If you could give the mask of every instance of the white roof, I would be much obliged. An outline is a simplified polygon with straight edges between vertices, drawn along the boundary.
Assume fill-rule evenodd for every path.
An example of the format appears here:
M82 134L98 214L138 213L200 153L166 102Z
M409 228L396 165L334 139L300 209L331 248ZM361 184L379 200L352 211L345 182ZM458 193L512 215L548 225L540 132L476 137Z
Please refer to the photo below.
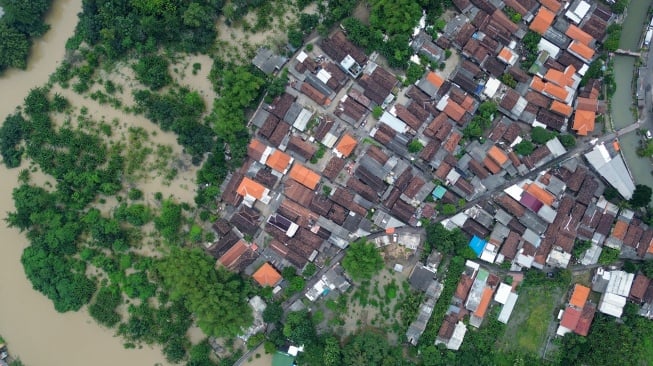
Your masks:
M501 283L495 295L494 300L500 303L501 304L506 304L507 301L510 294L512 290L511 286L504 283Z
M288 350L288 354L292 356L297 356L298 353L304 351L304 347L303 345L299 347L293 346L291 345Z
M523 192L522 188L516 185L512 185L504 190L504 192L514 199L518 201L521 199L521 196Z
M465 335L467 331L465 324L460 321L457 323L451 338L447 344L447 348L451 350L458 350L462 344Z
M501 311L498 317L498 321L507 324L508 321L516 303L519 296L515 293L511 292L508 297L508 298Z
M598 259L602 251L602 247L599 246L593 243L589 249L585 252L581 260L580 261L581 264L586 266L598 263Z
M613 294L609 293L605 293L602 297L598 309L599 311L605 314L617 317L618 318L622 315L624 307L626 303L626 298Z
M440 99L437 104L436 107L439 111L443 111L446 107L448 104L449 99L449 95L446 95Z
M483 90L483 94L490 98L493 98L501 84L501 82L497 79L493 77L490 77L485 86L485 89Z
M591 151L585 154L585 157L595 170L605 179L625 198L630 199L635 190L635 186L630 174L621 157L618 155L611 159L604 145L597 146Z
M611 274L610 280L607 287L606 292L614 294L625 297L629 295L633 280L634 280L634 274L623 271L612 271Z
M327 147L330 148L332 148L335 144L338 138L338 137L333 134L329 132L328 132L322 140L321 143Z
M543 219L547 222L551 224L555 219L557 213L554 209L547 205L543 205L537 213L537 215Z
M386 111L387 112L384 112L379 121L386 124L390 127L396 131L400 133L405 133L408 129L407 125L402 121L396 117Z
M460 173L458 173L458 171L454 169L451 169L445 179L453 184L461 177Z
M327 71L324 69L320 69L320 70L317 74L317 78L325 84L327 84L328 80L331 78L331 74Z
M529 268L531 267L534 260L534 256L526 256L520 253L519 253L515 259L518 265L522 266L523 267Z
M495 248L493 244L487 244L482 253L481 254L480 259L487 262L492 263L493 263L496 257L497 253L495 250L488 250L488 246L491 246Z
M541 38L541 39L538 45L538 49L541 51L545 51L548 52L551 58L555 59L557 58L560 51L560 48L544 38Z
M571 9L566 12L565 15L567 17L571 20L575 22L577 24L581 22L581 21L586 15L590 8L590 4L584 1L580 1L575 8L576 9Z
M459 227L462 227L468 218L469 217L465 214L461 212L456 215L452 216L450 220L452 223Z
M349 70L356 62L353 58L353 57L348 54L347 55L340 63L345 69L345 70Z
M557 137L554 137L554 138L548 141L547 141L546 145L549 150L550 150L554 157L558 157L566 153L566 150L562 144Z
M293 124L293 127L301 131L305 130L308 123L313 114L310 110L303 108L296 119Z
M304 51L301 51L296 57L296 58L299 62L303 62L308 56Z

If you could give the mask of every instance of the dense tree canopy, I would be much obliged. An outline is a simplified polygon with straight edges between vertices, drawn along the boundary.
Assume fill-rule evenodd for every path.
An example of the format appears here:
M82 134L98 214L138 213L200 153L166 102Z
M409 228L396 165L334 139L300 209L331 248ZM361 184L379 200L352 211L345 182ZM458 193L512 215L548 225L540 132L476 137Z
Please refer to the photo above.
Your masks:
M383 259L373 243L368 242L364 239L360 239L352 243L351 243L342 262L343 267L352 278L358 280L371 278L383 268L384 264Z
M630 200L629 201L632 206L637 208L640 207L644 207L648 206L651 200L652 190L650 187L640 184L635 185L635 190Z
M12 67L24 69L26 67L30 44L33 37L39 37L47 31L49 26L42 21L51 4L51 0L34 0L28 1L24 0L20 1L14 0L0 0L0 6L3 10L5 14L0 18L0 73L7 68Z
M245 288L242 280L234 274L223 269L215 270L214 261L199 249L179 249L175 248L157 267L163 279L164 284L171 290L171 299L182 299L190 311L195 314L199 326L207 335L232 337L237 335L252 322L252 314L244 292Z

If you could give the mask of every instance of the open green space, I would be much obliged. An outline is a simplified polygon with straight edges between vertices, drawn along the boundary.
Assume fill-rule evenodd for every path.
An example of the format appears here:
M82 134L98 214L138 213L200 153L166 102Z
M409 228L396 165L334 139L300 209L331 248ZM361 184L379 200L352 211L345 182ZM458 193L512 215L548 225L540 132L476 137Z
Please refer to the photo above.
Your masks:
M509 322L508 323L501 344L504 344L505 350L520 350L526 352L534 353L538 352L546 340L547 334L547 329L553 319L554 311L564 292L564 288L549 288L545 290L536 287L523 289L519 294L519 298Z

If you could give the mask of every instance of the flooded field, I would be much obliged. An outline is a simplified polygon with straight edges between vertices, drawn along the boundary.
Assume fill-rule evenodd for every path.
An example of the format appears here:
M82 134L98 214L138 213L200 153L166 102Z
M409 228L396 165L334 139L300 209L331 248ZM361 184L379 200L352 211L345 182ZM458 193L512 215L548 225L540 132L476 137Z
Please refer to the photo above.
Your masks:
M167 365L159 349L147 348L132 350L124 349L120 338L115 337L113 331L101 327L94 322L83 308L80 312L61 314L56 312L50 300L34 290L24 274L20 259L23 250L28 244L26 238L16 230L6 227L4 217L6 212L13 210L12 191L16 184L19 169L8 170L0 164L0 219L0 235L3 239L0 249L0 299L0 331L9 343L12 354L21 358L26 365L34 366L143 365ZM10 70L0 78L0 116L2 120L20 104L30 89L46 83L49 76L56 68L64 56L65 41L72 35L77 21L77 13L81 11L81 0L54 0L52 11L45 21L52 27L42 39L35 41L27 70ZM181 195L181 199L193 197ZM176 182L178 186L184 183Z

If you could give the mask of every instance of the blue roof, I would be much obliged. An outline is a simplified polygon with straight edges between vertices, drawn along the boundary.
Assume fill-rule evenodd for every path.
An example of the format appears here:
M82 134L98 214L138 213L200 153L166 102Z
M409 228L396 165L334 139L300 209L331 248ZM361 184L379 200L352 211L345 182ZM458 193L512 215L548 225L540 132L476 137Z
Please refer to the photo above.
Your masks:
M485 246L486 246L486 241L476 236L473 236L469 243L470 248L478 255L476 256L480 256L483 251Z
M432 193L432 196L437 199L441 199L447 191L447 189L442 186L437 186Z

